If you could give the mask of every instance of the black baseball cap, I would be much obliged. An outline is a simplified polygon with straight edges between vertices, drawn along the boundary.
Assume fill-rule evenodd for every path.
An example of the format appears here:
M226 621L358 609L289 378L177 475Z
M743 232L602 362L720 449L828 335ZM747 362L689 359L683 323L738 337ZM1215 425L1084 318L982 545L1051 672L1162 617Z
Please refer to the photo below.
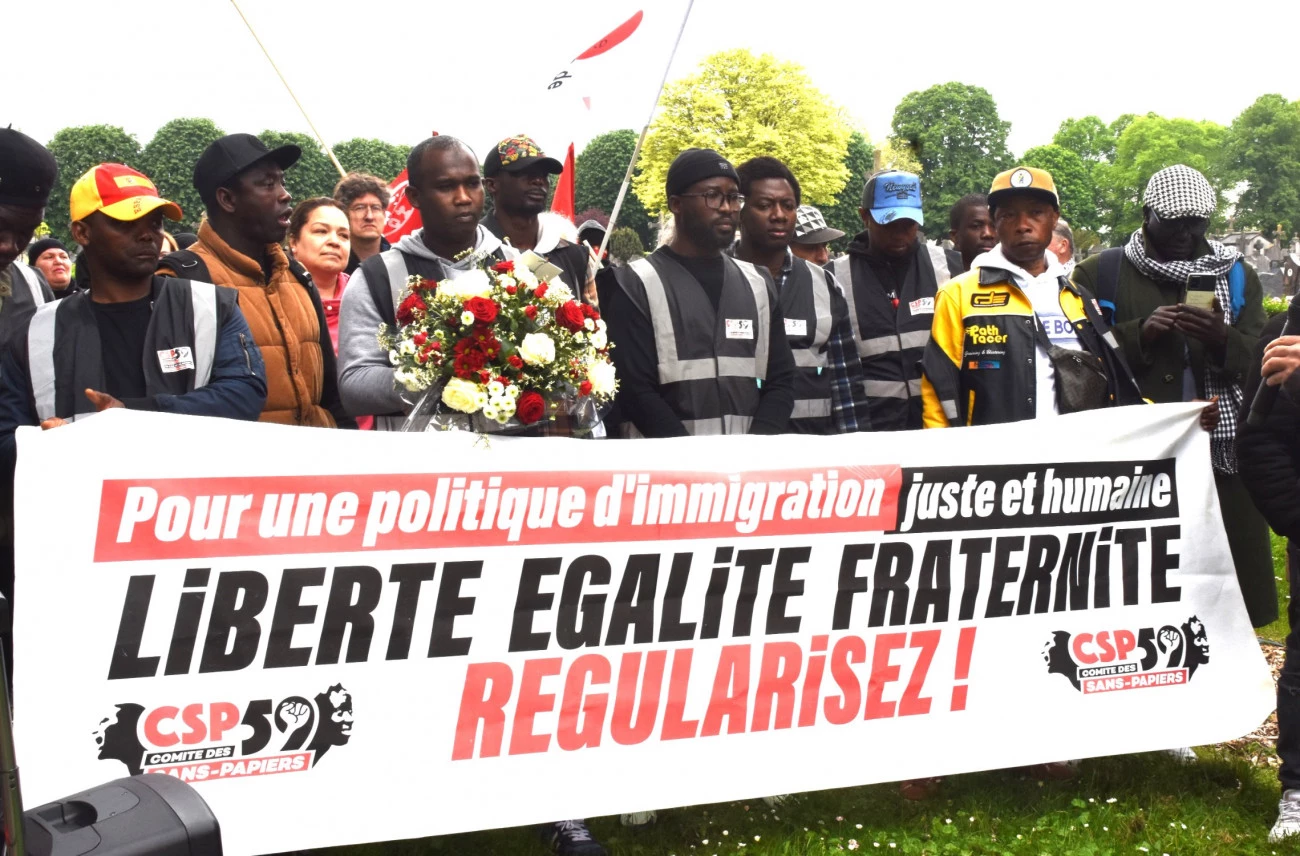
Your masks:
M46 205L57 176L57 164L50 152L32 138L12 128L0 128L0 204L31 208L41 208Z
M227 186L232 179L256 163L269 159L273 161L283 169L288 169L300 159L302 152L300 146L289 144L271 150L258 138L250 134L231 134L216 140L207 147L196 162L193 174L193 184L202 196L210 196L219 187Z
M522 134L501 140L488 154L484 162L483 173L485 177L492 177L502 171L516 173L538 164L546 166L549 173L553 175L561 174L564 168L560 161L545 155L539 146L529 137Z

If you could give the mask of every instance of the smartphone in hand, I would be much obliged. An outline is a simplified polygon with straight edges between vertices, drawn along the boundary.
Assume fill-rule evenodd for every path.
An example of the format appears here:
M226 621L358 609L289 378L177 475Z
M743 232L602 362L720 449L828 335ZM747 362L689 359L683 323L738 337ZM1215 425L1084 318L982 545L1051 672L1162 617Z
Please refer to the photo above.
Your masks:
M1188 275L1183 302L1187 305L1207 310L1212 310L1215 296L1215 288L1218 280L1215 275L1207 273L1193 273Z

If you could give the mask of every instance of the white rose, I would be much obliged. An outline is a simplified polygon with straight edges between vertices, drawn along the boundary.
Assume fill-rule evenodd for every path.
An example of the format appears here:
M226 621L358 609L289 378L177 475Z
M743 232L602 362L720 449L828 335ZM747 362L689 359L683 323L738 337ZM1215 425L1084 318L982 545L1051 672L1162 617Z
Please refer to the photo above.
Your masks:
M444 282L439 285L439 294L452 297L462 302L466 299L473 297L489 297L491 293L491 281L486 272L479 269L472 269L453 279Z
M441 397L442 402L452 409L465 413L472 413L476 411L482 406L479 400L480 392L478 385L472 382L459 378L451 378L444 387Z
M599 330L589 335L590 344L598 350L603 349L607 346L608 342L606 333L602 330Z
M462 312L460 318L462 325L469 326L475 324L475 317L472 312L467 310Z
M553 340L548 336L542 333L530 333L524 337L519 347L519 355L527 364L535 366L543 366L555 361L555 346Z
M609 396L614 394L616 390L616 375L614 365L606 360L592 360L587 367L587 379L591 382L593 394L601 396Z

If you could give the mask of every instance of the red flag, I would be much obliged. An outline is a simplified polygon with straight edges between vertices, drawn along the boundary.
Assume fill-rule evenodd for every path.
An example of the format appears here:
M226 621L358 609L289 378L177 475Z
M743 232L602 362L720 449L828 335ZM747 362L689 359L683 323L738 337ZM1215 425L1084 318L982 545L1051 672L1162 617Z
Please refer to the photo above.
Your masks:
M551 210L556 213L561 214L571 222L575 220L576 211L575 200L575 149L574 144L570 142L564 163L564 170L560 177L556 187Z
M387 218L384 230L384 238L394 245L404 236L422 227L422 220L419 212L406 197L406 188L408 184L407 170L403 169L399 176L389 185L390 201L387 211Z

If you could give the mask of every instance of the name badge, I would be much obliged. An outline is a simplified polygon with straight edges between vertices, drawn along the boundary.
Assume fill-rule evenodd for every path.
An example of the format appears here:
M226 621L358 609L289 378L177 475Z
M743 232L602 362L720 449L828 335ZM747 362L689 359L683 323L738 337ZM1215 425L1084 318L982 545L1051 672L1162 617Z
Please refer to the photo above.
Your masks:
M910 302L909 307L911 315L928 314L934 314L934 297L924 297Z
M754 340L753 320L749 319L725 319L725 330L727 339L735 339Z
M800 319L784 318L785 330L786 336L797 336L801 337L807 335L807 323L806 319Z
M165 373L173 373L186 370L193 370L195 366L191 347L180 347L157 351L161 369Z

